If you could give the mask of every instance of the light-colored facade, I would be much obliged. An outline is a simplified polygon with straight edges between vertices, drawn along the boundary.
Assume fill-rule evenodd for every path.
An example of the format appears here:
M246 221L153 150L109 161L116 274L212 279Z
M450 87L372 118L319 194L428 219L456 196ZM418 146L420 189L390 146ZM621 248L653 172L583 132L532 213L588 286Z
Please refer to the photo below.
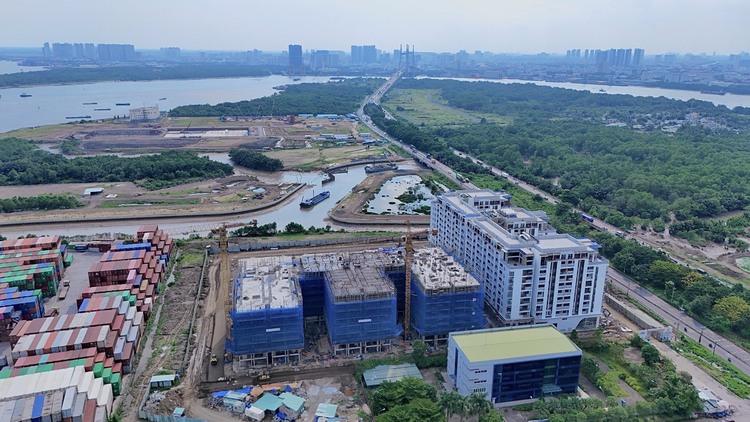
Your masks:
M145 107L130 109L129 113L129 117L131 121L142 121L155 120L159 119L160 115L158 106L154 106L152 107Z
M564 335L551 326L542 327L505 328L457 332L451 333L448 340L447 373L459 394L467 396L473 393L486 394L486 399L495 404L511 404L563 393L571 394L577 391L582 351Z
M453 256L484 285L486 301L506 325L535 324L553 324L564 333L576 329L592 329L599 325L608 261L597 253L599 246L590 239L580 239L556 232L548 223L545 212L509 207L510 196L504 193L487 190L466 190L446 193L435 198L431 211L431 228L438 231L430 237L432 242Z

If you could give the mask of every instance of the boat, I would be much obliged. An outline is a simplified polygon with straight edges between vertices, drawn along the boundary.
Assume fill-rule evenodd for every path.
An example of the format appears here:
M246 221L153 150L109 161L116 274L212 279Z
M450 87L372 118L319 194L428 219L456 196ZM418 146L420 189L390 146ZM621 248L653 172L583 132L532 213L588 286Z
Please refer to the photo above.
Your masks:
M702 94L721 95L725 95L727 92L725 90L719 89L705 89L700 91Z
M605 93L607 92L603 89L599 89L599 92L604 93Z
M84 102L83 105L96 105L99 103L95 102Z
M293 78L293 81L299 81L302 79L298 77L297 78Z
M331 173L326 172L325 175L325 176L322 180L322 184L326 184L335 181L335 176Z
M326 199L330 197L330 191L324 191L314 196L309 199L305 200L303 199L300 203L300 208L310 208L316 205Z
M92 117L89 115L85 115L83 116L67 116L64 118L69 119L89 119Z
M94 111L109 111L112 109L110 108L95 108Z
M377 173L381 172L394 170L398 170L398 165L391 163L387 163L389 164L380 164L364 166L366 167L364 169L366 173Z
M119 106L130 106L130 103L117 103L114 105Z
M20 95L21 98L25 98L32 97L32 95L31 94L23 93L21 94Z
M160 101L167 100L167 98L166 97L163 97L158 99Z

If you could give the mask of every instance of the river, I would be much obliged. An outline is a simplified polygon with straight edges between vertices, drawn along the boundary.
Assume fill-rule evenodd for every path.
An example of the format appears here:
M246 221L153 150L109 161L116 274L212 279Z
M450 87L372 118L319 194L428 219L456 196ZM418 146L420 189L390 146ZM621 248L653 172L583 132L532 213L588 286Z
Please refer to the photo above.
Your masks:
M230 78L210 79L121 82L102 82L86 84L43 86L0 89L0 133L22 128L69 122L68 116L89 116L93 119L102 119L111 118L116 115L127 115L130 108L157 105L162 112L182 105L230 102L253 99L274 94L274 86L313 82L328 82L330 77L303 77L297 82L286 76L273 75L265 77ZM129 103L131 106L116 106L116 103ZM32 96L21 99L22 92ZM94 109L111 109L100 112Z
M322 227L326 225L336 226L327 219L328 212L350 193L354 187L366 177L363 166L349 167L348 173L335 174L336 179L322 187L323 174L319 173L285 172L265 175L254 172L263 182L276 184L281 183L305 183L310 185L302 191L303 198L309 198L324 190L330 191L331 196L313 208L301 210L298 197L280 208L257 215L232 216L228 217L202 217L198 220L187 218L175 220L145 220L141 222L128 221L123 223L97 222L71 225L61 224L32 226L10 229L0 228L0 234L9 238L13 238L31 233L39 235L52 234L69 236L78 235L91 235L104 232L133 234L140 224L157 224L163 229L173 231L173 237L180 238L186 237L182 232L190 232L189 228L211 225L217 225L221 222L233 223L242 222L246 223L252 219L257 219L259 225L276 222L278 230L283 230L288 223L297 222L307 228L311 226ZM207 154L218 161L224 161L227 154ZM206 235L208 230L197 230L197 234Z

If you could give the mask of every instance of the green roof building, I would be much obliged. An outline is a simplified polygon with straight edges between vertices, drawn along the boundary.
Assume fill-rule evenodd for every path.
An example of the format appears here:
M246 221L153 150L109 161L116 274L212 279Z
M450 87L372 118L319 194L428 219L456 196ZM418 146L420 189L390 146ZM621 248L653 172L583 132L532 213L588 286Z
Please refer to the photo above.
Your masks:
M580 349L565 336L552 326L537 326L535 327L518 327L457 332L450 333L448 343L448 373L455 387L460 394L467 396L473 393L486 393L487 399L496 404L509 405L563 393L576 394L582 353Z

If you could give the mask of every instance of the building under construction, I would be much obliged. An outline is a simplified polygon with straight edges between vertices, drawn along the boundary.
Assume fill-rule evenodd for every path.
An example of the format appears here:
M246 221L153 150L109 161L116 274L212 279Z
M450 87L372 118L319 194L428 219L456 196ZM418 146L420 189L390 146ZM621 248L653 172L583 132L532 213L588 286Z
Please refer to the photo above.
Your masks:
M397 251L381 250L345 253L306 255L301 258L302 271L300 279L306 308L310 301L313 309L305 311L306 317L317 318L324 315L329 338L335 354L356 355L368 352L380 352L390 347L392 339L400 335L402 330L397 321L397 307L396 288L392 280L386 275L386 271L394 272L394 268L403 268L403 258Z
M447 344L448 333L456 331L474 330L484 328L486 324L483 311L484 301L484 292L479 282L449 255L439 248L415 249L412 265L411 289L412 293L411 319L412 327L426 342L435 346Z
M303 310L302 296L298 281L298 267L291 257L280 256L239 260L239 276L233 283L231 306L231 333L225 349L234 356L235 361L257 366L298 361L304 345Z

